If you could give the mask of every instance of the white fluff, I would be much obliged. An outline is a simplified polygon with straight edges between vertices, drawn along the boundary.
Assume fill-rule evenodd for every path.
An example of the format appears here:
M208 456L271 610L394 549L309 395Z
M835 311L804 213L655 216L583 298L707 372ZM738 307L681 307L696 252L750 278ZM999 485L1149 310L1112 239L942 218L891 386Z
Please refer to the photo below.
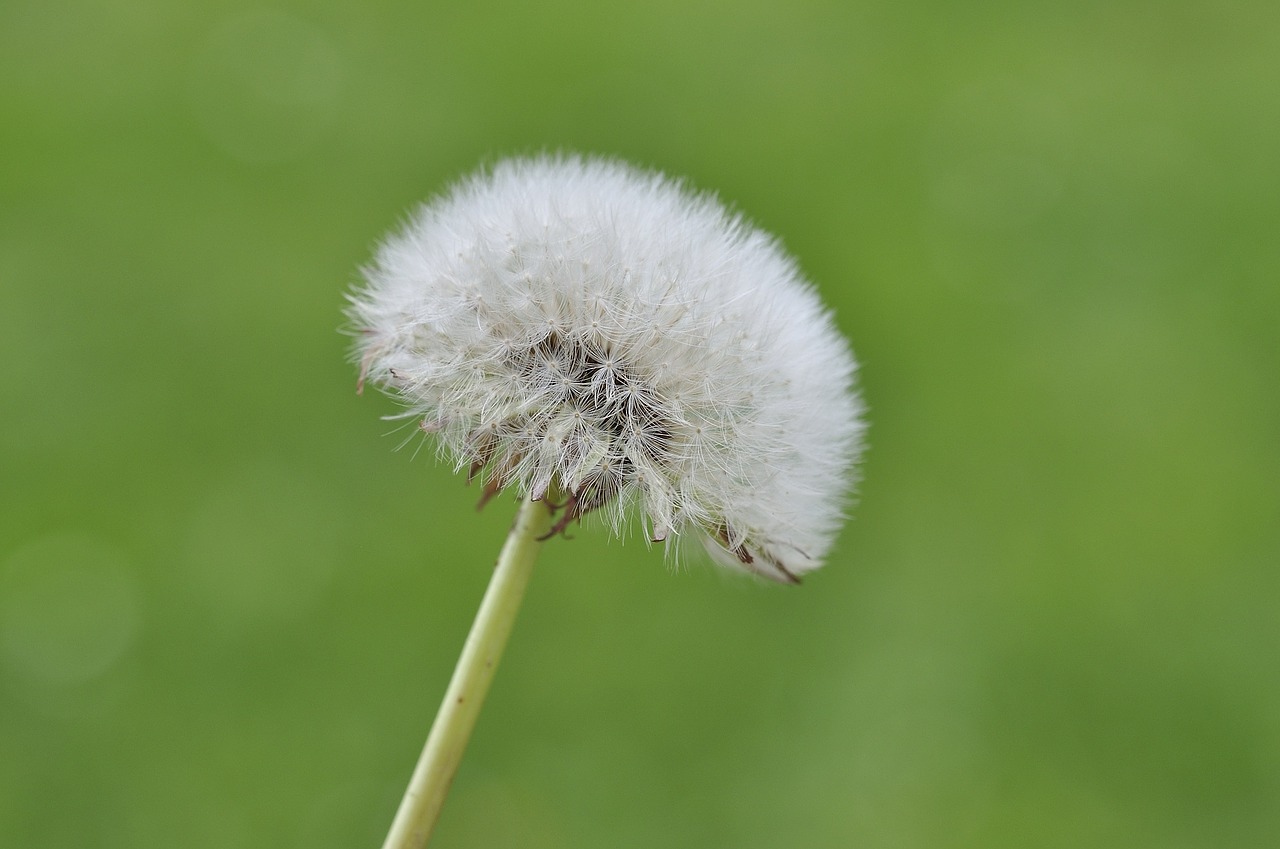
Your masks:
M568 500L559 527L593 509L608 506L617 531L630 507L637 508L655 542L693 530L718 562L784 581L820 566L840 525L864 433L852 354L811 287L774 239L730 213L710 196L692 194L666 177L607 160L547 157L504 161L421 208L406 227L383 243L348 311L356 330L363 378L395 392L461 468L485 469L486 496L509 484L536 498L561 491Z

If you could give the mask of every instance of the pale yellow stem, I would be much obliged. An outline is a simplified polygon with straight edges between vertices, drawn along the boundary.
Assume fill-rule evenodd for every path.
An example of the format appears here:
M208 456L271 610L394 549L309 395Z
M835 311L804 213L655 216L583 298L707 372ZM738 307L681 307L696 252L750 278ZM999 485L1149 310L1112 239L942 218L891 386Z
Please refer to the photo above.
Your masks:
M426 743L382 849L420 849L428 843L468 741L520 605L543 537L551 527L551 513L545 501L524 501L506 541Z

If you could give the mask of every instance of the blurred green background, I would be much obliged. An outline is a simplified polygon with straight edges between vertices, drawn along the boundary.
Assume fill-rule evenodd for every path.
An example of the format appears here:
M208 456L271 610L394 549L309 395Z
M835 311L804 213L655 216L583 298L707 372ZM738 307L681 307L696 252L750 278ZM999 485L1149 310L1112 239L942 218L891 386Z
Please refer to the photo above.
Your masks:
M4 0L0 18L0 847L361 847L381 844L515 507L509 498L476 515L475 494L426 452L399 451L388 398L357 397L339 310L376 240L420 200L499 155L565 149L605 153L692 178L782 237L831 304L860 357L872 424L860 504L827 567L795 590L737 580L699 564L675 571L638 539L610 542L598 523L548 546L433 845L441 847L1257 847L1280 842L1280 14L1276 3L747 2L277 4Z

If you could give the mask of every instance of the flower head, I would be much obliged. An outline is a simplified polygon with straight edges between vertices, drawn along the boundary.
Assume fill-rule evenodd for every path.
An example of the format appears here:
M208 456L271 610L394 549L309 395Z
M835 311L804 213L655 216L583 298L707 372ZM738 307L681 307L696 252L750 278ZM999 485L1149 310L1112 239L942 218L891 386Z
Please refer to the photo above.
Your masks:
M654 541L694 534L718 562L787 582L820 565L840 524L864 429L850 350L815 294L777 242L705 195L694 195L672 180L607 160L547 157L504 161L421 208L405 228L384 241L348 313L359 334L360 376L396 393L458 466L485 477L485 498L510 485L536 500L557 492L566 500L556 530L591 510L608 507L616 530L634 508Z

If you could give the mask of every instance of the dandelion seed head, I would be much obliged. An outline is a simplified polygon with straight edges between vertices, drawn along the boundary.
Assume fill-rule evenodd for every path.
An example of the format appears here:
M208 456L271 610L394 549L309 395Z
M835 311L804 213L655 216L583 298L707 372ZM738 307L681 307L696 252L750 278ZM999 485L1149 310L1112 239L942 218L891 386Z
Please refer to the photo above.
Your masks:
M820 566L841 524L865 430L852 353L813 290L777 242L707 196L692 193L673 180L608 160L544 157L503 161L420 208L405 227L382 244L347 312L356 330L361 377L397 395L458 468L486 476L486 492L509 486L532 498L563 490L573 517L602 508L619 533L634 509L654 542L694 535L717 562L787 581Z

